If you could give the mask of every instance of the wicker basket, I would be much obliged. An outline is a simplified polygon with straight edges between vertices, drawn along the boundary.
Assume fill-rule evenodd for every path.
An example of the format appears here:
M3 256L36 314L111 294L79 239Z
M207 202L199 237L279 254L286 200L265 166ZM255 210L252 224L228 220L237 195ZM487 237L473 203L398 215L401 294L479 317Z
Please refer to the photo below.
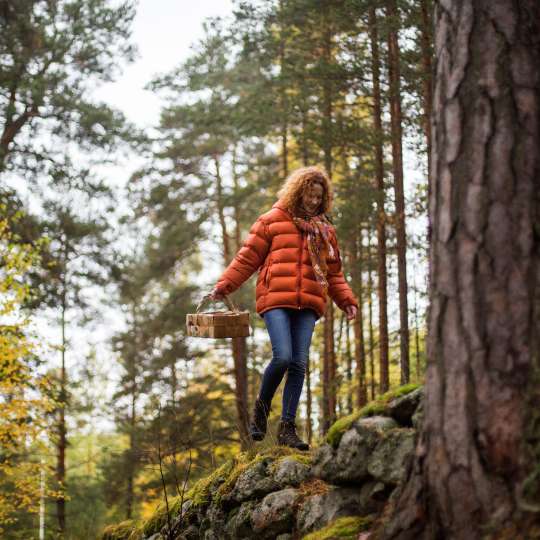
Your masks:
M226 295L222 300L227 306L230 311L219 311L199 313L200 308L206 301L212 299L208 293L201 301L196 309L196 313L186 315L187 336L210 338L244 337L250 335L249 316L249 311L240 311Z

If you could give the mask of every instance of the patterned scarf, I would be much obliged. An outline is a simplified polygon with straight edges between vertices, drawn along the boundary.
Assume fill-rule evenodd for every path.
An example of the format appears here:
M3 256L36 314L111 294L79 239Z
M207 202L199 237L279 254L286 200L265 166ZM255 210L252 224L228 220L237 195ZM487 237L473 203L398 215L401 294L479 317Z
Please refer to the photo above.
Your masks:
M325 293L328 287L328 283L326 278L327 272L327 268L326 259L327 255L334 259L334 250L329 238L329 232L331 225L324 214L312 215L298 208L295 214L291 212L293 220L299 229L307 233L308 247L312 264L317 281L321 284Z

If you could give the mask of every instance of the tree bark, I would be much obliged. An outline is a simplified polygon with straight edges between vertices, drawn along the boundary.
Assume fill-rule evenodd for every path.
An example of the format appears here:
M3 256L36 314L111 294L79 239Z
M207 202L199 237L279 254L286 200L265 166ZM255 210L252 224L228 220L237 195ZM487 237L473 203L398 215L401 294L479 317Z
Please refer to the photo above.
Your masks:
M57 509L58 531L61 536L65 535L66 527L66 500L65 496L66 488L66 460L65 462L67 444L66 423L65 417L67 402L67 387L66 358L66 322L67 300L67 281L66 270L68 258L67 254L68 252L67 241L64 240L63 252L64 260L64 267L62 275L61 313L61 363L60 378L59 409L57 459L57 478L60 494L57 499L56 503Z
M364 406L367 402L366 373L366 356L364 334L363 300L362 267L362 237L359 233L351 248L351 263L353 283L355 293L358 299L359 307L357 315L353 322L354 341L355 345L354 349L356 384L357 388L356 397L356 404L358 408Z
M235 389L235 397L239 435L242 449L247 449L249 443L248 426L249 420L247 394L247 346L245 337L238 337L236 338L231 338L232 352L234 367ZM216 157L215 162L217 187L216 191L217 195L217 206L222 233L224 264L226 268L232 259L232 253L230 243L230 236L227 230L225 218L223 198L222 181L218 159ZM236 221L235 225L236 229L236 250L240 250L240 232L239 213L237 208L234 215ZM233 174L236 183L236 172L234 169ZM235 184L235 190L239 187Z
M401 384L409 383L409 338L407 284L405 212L403 172L402 141L402 121L399 49L398 42L399 14L395 0L387 0L387 15L390 22L388 34L388 60L389 82L391 129L392 159L395 199L395 221L397 248L399 308L400 316L400 352Z
M287 178L288 174L288 116L289 118L288 103L284 73L285 65L285 42L284 31L285 23L283 13L283 0L279 0L279 10L280 28L279 47L280 81L281 120L281 141L282 151L281 155L282 161L282 172L283 178Z
M306 375L305 373L306 381L306 420L307 434L308 444L311 445L312 441L313 433L312 410L312 402L311 379L311 360L308 354L306 365Z
M371 400L375 399L376 386L375 381L375 361L374 354L375 346L373 320L373 284L371 264L371 235L368 233L368 257L367 261L368 267L368 315L369 337L369 349L370 371L370 382ZM388 358L388 334L386 330L386 338L385 342L386 350L386 358ZM381 346L382 338L380 332L379 333L379 350ZM378 257L378 261L380 264L379 253L380 247L377 245ZM378 292L380 295L380 287Z
M432 4L431 0L421 0L420 5L421 14L420 37L423 73L422 84L423 110L424 108L423 121L427 147L428 179L427 177L428 189L428 196L430 191L431 152L432 148L431 122L430 121L432 109L432 46L433 42L432 33Z
M498 1L449 0L436 4L436 77L434 89L432 187L428 215L432 226L428 326L425 417L410 472L379 537L383 539L471 539L532 538L532 528L540 522L540 483L538 472L540 425L538 421L539 385L540 283L540 8L537 0Z
M335 372L334 320L334 312L332 300L329 298L324 317L324 326L323 330L324 334L323 361L323 432L326 432L335 420L336 410L336 399L334 382Z
M375 6L370 6L369 11L369 20L373 93L373 119L375 138L375 174L377 194L377 256L379 323L379 350L380 384L381 392L385 392L389 386L389 355L388 332L387 295L386 246L386 227L383 146L382 113L380 86L380 64L378 26ZM370 310L370 332L372 332L371 309L371 283L370 286L369 306ZM370 357L373 362L373 340L371 334ZM372 385L374 384L373 369L372 364ZM374 397L374 391L372 387L372 400ZM371 269L369 269L369 275L371 280Z
M345 321L346 327L346 369L347 391L347 414L351 414L353 411L353 403L352 380L352 353L351 348L350 327L350 323L348 319Z

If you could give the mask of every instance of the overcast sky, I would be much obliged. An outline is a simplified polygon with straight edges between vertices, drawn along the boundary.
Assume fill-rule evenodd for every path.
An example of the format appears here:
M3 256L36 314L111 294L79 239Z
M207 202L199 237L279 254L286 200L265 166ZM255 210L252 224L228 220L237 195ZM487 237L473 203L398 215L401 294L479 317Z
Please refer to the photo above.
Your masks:
M139 0L137 12L133 26L132 41L138 48L138 56L135 62L125 67L115 82L104 85L96 90L95 96L97 100L104 101L124 112L129 121L136 123L140 127L157 126L161 104L159 99L144 88L155 74L171 71L190 55L190 46L203 37L202 23L206 17L232 15L233 0L199 0L195 2L184 0ZM75 321L71 320L66 331L69 343L66 359L69 371L75 370L82 365L90 347L95 347L99 366L109 377L107 388L96 389L96 401L105 394L111 395L114 377L117 373L108 341L111 335L123 326L121 313L112 306L97 304L100 315L89 327L81 326ZM60 327L56 320L57 310L52 310L49 315L36 319L38 333L46 340L41 342L48 351L46 355L50 361L49 365L59 366L60 352L48 348L46 344L54 346L60 343ZM105 165L98 173L110 183L120 186L125 185L136 166L136 155L126 159L121 157L117 166ZM101 427L113 427L112 419L101 419L96 422Z
M232 0L139 0L137 13L133 26L132 40L139 48L139 57L134 63L125 68L123 74L116 82L106 85L98 90L97 96L122 110L130 120L142 127L155 126L159 117L160 101L148 91L144 91L144 86L158 73L168 72L188 57L190 53L190 46L202 37L202 23L206 17L232 15L233 5Z

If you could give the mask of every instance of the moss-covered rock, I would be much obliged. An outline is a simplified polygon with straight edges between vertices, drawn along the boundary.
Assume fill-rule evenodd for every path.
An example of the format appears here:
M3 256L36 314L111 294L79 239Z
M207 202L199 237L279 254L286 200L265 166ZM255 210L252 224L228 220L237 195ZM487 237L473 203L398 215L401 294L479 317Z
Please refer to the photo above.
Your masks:
M178 497L174 497L168 500L167 503L163 502L159 503L156 509L149 519L142 524L142 533L145 538L152 536L153 534L160 533L163 527L167 526L170 520L171 524L175 521L175 518L179 512L184 499L179 496Z
M117 524L108 526L104 529L100 540L140 540L142 537L142 532L138 529L137 524L134 520L126 520Z
M337 420L329 429L326 436L326 441L336 449L339 444L340 440L343 435L351 426L355 421L361 418L378 415L391 416L389 404L394 400L400 397L411 393L420 388L420 384L410 383L389 391L381 395L377 399L351 414Z
M374 450L371 452L367 461L367 471L373 478L377 479L386 484L392 484L396 485L404 478L408 461L413 457L414 447L415 431L410 428L396 428L384 433Z
M352 540L356 540L359 533L369 529L373 522L373 518L369 516L367 517L348 516L346 517L342 517L335 520L322 529L311 533L303 537L302 540L332 540L337 539Z
M290 532L293 525L296 502L300 499L301 495L297 489L291 488L287 488L282 490L268 494L255 509L251 517L254 532L261 538L270 539L275 539L278 534Z
M307 534L324 527L338 518L352 515L363 516L370 515L380 510L384 503L372 497L377 484L369 481L359 488L330 486L325 493L313 495L304 500L298 510L296 522L298 531L302 534Z
M293 456L286 456L273 463L270 469L273 479L280 487L284 488L288 486L297 486L307 479L311 476L311 465L298 460Z
M369 478L367 466L369 457L382 438L385 432L397 428L398 424L392 418L383 416L373 416L355 420L341 438L337 450L328 444L321 446L315 455L312 474L329 482L341 484L360 483Z
M219 487L213 498L215 502L229 502L231 498L236 499L236 494L234 490L236 483L242 474L251 469L255 469L262 462L269 475L274 471L279 461L286 457L294 459L302 463L311 463L311 456L309 455L284 446L276 446L255 454L248 452L239 454L225 481Z
M392 399L388 404L388 411L391 417L395 419L401 426L408 427L413 426L413 417L423 397L423 388L419 387L412 391L398 396Z

